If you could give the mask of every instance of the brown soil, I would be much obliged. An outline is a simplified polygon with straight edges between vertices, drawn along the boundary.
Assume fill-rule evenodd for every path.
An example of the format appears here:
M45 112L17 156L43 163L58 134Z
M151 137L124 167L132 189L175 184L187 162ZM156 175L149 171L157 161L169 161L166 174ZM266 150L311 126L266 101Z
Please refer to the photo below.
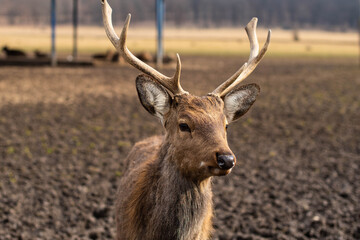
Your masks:
M229 126L229 144L238 158L238 164L229 176L214 178L213 182L215 215L214 222L214 239L360 239L360 84L360 71L353 59L266 59L246 82L257 82L261 87L261 93L253 108L239 121ZM143 109L137 98L134 83L138 71L126 66L103 66L91 68L34 68L6 67L0 68L0 239L114 239L115 229L113 208L117 184L123 173L123 161L134 142L149 136L163 133L160 124ZM235 71L246 59L211 57L183 57L182 86L196 94L204 94L212 90ZM172 68L164 69L168 75L172 75Z

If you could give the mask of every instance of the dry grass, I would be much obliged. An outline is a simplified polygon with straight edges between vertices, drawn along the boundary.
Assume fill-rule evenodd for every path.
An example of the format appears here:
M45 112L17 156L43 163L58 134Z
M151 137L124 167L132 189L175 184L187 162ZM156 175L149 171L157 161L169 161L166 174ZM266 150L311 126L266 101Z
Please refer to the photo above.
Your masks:
M354 57L358 55L357 38L356 32L345 32L347 33L321 31L301 30L299 32L300 41L293 41L293 32L288 30L273 29L271 48L268 55L277 56L313 56L332 57L345 56ZM245 31L240 28L206 29L199 29L191 28L183 29L167 28L165 31L165 50L169 52L178 52L182 54L239 55L247 55L249 50L248 41L246 37ZM50 29L47 27L38 28L26 26L21 27L18 26L14 27L0 27L1 45L8 45L15 48L20 48L30 51L37 49L44 51L48 51L50 47ZM98 52L102 52L112 48L102 27L85 27L81 26L79 29L79 54L86 55ZM156 44L155 39L155 29L150 27L148 28L135 27L130 28L128 45L134 51L140 51L144 50L155 51ZM72 30L70 26L59 26L57 29L57 49L60 54L67 54L71 53L72 45ZM259 29L258 34L260 43L264 42L266 35L266 29Z

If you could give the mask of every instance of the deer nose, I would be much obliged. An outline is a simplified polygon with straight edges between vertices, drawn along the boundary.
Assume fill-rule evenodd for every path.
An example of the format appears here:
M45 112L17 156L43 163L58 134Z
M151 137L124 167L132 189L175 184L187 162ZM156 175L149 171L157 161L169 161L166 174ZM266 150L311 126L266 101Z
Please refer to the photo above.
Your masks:
M235 164L234 157L233 155L221 155L217 154L217 163L220 169L225 170L231 169Z

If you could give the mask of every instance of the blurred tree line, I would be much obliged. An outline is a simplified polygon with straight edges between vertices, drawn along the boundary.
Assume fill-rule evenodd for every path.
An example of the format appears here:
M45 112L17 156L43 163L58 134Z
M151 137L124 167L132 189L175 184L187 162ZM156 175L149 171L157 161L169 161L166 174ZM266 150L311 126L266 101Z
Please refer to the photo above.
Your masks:
M246 24L253 16L257 16L261 21L261 26L277 26L285 28L309 28L313 27L318 28L344 30L351 28L356 28L358 23L358 0L238 0L165 0L166 4L166 18L167 24L179 26L192 25L203 27L237 26ZM50 0L0 0L0 24L22 24L47 25L49 21ZM125 17L128 12L132 13L134 23L155 21L155 0L108 0L113 8L114 21L118 24L122 23ZM94 25L102 25L101 15L100 0L79 0L79 19L81 24ZM70 24L72 17L72 0L57 0L57 20L59 24Z

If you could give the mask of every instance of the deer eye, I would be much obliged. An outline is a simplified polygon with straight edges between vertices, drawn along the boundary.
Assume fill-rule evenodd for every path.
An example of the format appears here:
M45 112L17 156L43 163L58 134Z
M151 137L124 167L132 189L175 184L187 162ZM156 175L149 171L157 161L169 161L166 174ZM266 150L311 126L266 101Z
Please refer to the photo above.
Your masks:
M187 132L191 132L191 130L187 124L185 123L180 123L179 126L180 130L184 132L187 131Z
M228 124L227 123L225 127L227 131L228 128Z

